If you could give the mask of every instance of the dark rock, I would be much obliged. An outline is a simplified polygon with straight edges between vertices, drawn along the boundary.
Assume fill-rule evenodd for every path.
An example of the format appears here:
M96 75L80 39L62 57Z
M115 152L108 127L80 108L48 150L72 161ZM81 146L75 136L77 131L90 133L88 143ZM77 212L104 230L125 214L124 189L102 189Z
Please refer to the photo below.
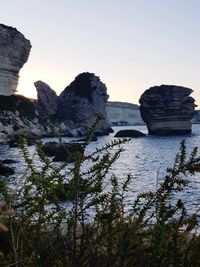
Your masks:
M8 96L0 95L0 108L1 114L3 111L7 111L8 113L7 115L12 112L15 112L15 117L17 117L16 114L16 112L20 114L17 115L21 117L25 117L28 119L34 119L37 117L36 112L34 101L21 95L14 95ZM19 126L18 128L16 124L15 126L15 131L19 129ZM8 120L7 122L5 117L5 124L8 124Z
M149 134L156 135L167 135L186 134L191 133L192 119L194 112L194 108L195 106L193 97L188 96L192 93L191 89L179 86L169 85L163 85L159 86L152 87L144 92L140 99L140 109L142 118L146 122Z
M136 137L141 137L145 136L145 134L137 130L122 130L118 131L115 135L115 137L133 137L138 138Z
M82 148L81 144L75 143L64 143L52 142L48 142L43 145L43 150L47 156L54 157L53 161L63 161L72 162L74 159L74 154L78 152L81 153L85 152L84 151L83 146Z
M4 165L5 164L0 163L0 175L7 176L7 175L11 175L15 173L13 169L9 167Z
M92 73L83 73L78 75L72 83L68 86L65 89L60 95L58 101L57 115L57 119L68 124L71 122L74 124L74 128L79 129L79 132L86 133L90 132L90 127L94 124L98 117L100 120L95 129L96 132L100 132L103 134L109 134L110 130L110 126L108 122L106 111L106 103L108 98L106 85L101 82L99 78Z
M8 142L6 141L11 139L10 145L13 147L17 147L17 143L16 140L18 140L20 136L25 135L30 136L29 139L35 139L35 136L37 136L37 139L41 137L44 132L44 127L39 121L38 113L36 109L35 101L20 95L14 95L8 96L0 95L0 141Z
M5 160L1 160L0 163L5 164L14 164L20 162L12 159L3 159Z
M17 140L15 139L11 139L13 140L9 140L8 143L9 147L11 148L15 148L19 146L19 144Z
M31 146L36 144L36 143L40 142L41 138L41 136L39 136L33 133L29 133L28 135L24 137L26 141L27 145L27 146ZM20 145L20 138L23 136L19 135L14 135L16 136L12 136L12 137L8 142L9 147L13 148L21 146Z
M45 116L52 116L56 114L57 110L57 105L58 97L54 90L53 90L45 83L41 81L38 81L34 83L35 86L37 91L38 105L38 109L40 116L44 117Z

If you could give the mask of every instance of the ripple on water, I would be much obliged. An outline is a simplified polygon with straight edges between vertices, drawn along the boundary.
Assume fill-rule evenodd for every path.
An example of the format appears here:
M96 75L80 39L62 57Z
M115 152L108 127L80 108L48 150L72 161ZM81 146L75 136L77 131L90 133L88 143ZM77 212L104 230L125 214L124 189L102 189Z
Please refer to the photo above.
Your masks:
M184 136L171 136L167 137L157 136L148 136L140 138L131 139L128 143L123 145L124 150L116 163L111 167L110 172L116 175L119 179L119 181L123 181L127 176L127 174L131 174L133 178L130 187L128 194L128 203L130 204L139 192L142 192L151 190L155 191L157 182L161 182L165 173L166 168L172 165L176 155L179 150L180 142L185 138L188 150L190 150L195 146L199 147L200 141L200 125L193 125L193 134ZM188 187L181 193L181 197L185 200L187 206L194 211L200 204L200 174L189 178L190 182ZM6 145L0 146L0 159L5 159L9 158L21 161L16 164L11 164L19 176L23 174L26 167L26 165L18 149L16 148L9 149ZM93 142L89 144L86 150L86 154L94 151L97 147L99 148L106 143L114 139L114 133L109 136L99 137L97 142ZM145 126L136 126L132 127L114 127L115 132L121 129L127 128L136 129L141 131L147 134L147 130ZM29 150L35 162L39 167L37 156L34 156L34 146L30 146ZM63 138L64 141L69 142L78 138ZM55 138L46 139L45 137L44 142L55 140ZM13 180L13 184L17 182Z

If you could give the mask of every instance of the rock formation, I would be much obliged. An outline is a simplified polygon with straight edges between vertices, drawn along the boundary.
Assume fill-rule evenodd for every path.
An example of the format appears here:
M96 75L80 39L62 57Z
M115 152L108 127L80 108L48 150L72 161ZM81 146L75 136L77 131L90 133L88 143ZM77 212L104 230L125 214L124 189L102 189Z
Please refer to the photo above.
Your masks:
M45 116L52 116L56 114L57 110L57 102L58 98L57 95L54 90L53 90L45 83L41 81L38 81L34 83L35 86L37 91L38 103L38 109L40 114L45 114Z
M43 125L39 121L39 119L35 105L33 101L25 97L17 95L7 96L0 95L0 143L9 140L14 140L18 135L25 134L29 137L30 136L41 136L46 134Z
M146 123L148 128L149 134L156 135L163 135L184 134L191 133L192 119L195 105L194 100L190 95L193 91L191 89L179 86L169 85L163 85L152 87L144 92L140 99L140 107L141 115L143 119Z
M13 169L1 163L0 164L0 176L8 176L14 174L15 172Z
M81 153L82 154L84 153L84 149L81 144L77 143L69 143L61 142L63 143L56 142L52 141L54 142L48 142L44 144L42 148L46 155L51 157L55 157L52 160L56 162L61 161L73 162L77 153Z
M0 24L0 95L9 95L13 94L16 90L18 84L19 72L22 67L28 58L31 47L30 40L25 39L24 35L19 32L15 28Z
M200 124L200 110L195 110L194 115L192 121L193 124Z
M106 103L108 98L106 85L101 82L99 78L92 73L80 73L71 84L65 88L58 98L57 119L69 126L73 129L78 129L79 135L84 135L88 130L94 123L96 121L97 117L101 117L101 121L97 126L95 132L100 135L108 134L111 130L110 126L108 122L106 111Z
M114 137L119 137L117 138L126 137L132 137L136 138L145 136L145 134L140 131L131 129L127 129L129 130L121 130L116 133Z
M108 120L112 126L122 126L143 125L144 123L144 121L142 120L139 108L139 106L134 104L122 102L109 102L111 101L107 102L106 109Z

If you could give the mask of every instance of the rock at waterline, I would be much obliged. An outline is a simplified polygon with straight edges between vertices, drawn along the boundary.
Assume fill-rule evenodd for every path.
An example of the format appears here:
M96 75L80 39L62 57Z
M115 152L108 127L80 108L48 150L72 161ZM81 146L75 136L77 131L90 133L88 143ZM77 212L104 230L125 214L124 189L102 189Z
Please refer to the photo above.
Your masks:
M11 175L15 173L13 169L9 167L4 165L5 164L0 163L0 175L5 176Z
M13 94L16 90L18 84L19 74L20 70L26 62L28 58L30 52L31 46L30 41L26 39L22 33L21 33L15 28L1 24L0 25L0 52L1 50L0 57L0 95L9 95Z
M0 160L0 163L5 164L14 164L20 162L12 159L3 159L5 160Z
M27 146L31 146L36 144L39 143L40 143L41 139L41 135L37 135L33 133L30 133L24 137L26 142ZM7 142L9 146L9 147L13 148L14 147L19 147L20 145L20 140L21 136L19 135L15 135Z
M139 101L141 105L140 108L142 118L146 122L149 134L156 135L170 135L187 134L191 133L192 122L191 121L194 113L195 101L190 95L193 91L190 89L185 87L170 85L163 85L152 87L144 92Z
M145 136L145 134L137 130L133 130L129 129L131 130L121 130L116 133L114 137L121 137L119 138L124 137L132 137L136 138Z
M44 144L42 148L46 155L50 157L54 157L53 160L54 161L62 161L73 162L74 160L74 156L76 152L82 153L84 152L84 148L80 145L82 144L74 143L64 143L52 142L48 142Z

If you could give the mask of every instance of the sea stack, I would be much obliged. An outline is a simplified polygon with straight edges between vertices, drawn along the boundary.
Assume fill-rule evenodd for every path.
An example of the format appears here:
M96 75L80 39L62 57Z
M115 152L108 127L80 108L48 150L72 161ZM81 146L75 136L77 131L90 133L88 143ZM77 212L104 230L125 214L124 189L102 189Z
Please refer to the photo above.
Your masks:
M95 122L98 117L102 118L100 122L96 127L95 132L98 135L102 135L109 134L112 130L108 121L106 111L106 105L108 97L106 85L100 81L99 77L92 73L85 72L78 75L72 83L68 86L65 89L60 95L58 99L57 114L57 118L68 125L70 121L74 126L74 128L78 129L84 135Z
M15 28L1 24L0 25L0 95L6 95L8 96L13 94L16 90L18 84L19 72L20 70L27 60L30 52L31 46L30 41L26 39L22 33L21 33Z
M141 105L140 108L141 115L147 126L149 134L154 135L172 135L187 134L191 133L192 125L191 121L194 113L195 101L190 95L193 92L192 89L184 87L172 85L162 85L149 88L143 93L139 101Z

